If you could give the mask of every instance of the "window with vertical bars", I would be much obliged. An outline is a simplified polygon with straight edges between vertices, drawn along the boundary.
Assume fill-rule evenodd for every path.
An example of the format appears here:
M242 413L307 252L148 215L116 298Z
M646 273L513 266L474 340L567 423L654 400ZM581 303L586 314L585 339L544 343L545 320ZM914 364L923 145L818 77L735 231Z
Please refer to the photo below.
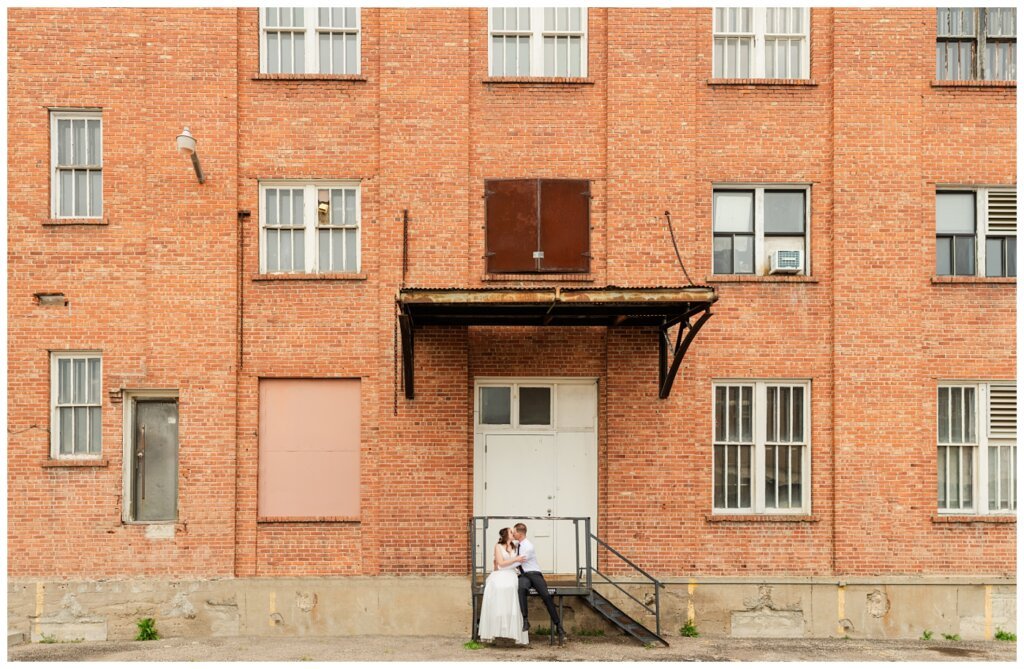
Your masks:
M262 273L359 273L361 256L359 188L357 184L322 184L269 182L261 184L260 229L260 265Z
M809 78L809 9L797 7L717 7L713 11L713 78L773 78L800 79Z
M101 404L101 356L96 353L61 353L52 353L51 360L52 391L51 452L53 458L100 456L102 437Z
M514 76L587 77L587 9L578 7L497 7L489 9L489 42L490 76Z
M1016 47L1016 8L971 8L937 8L936 57L936 76L938 80L975 80L1014 81L1016 77L1015 65Z
M51 117L53 179L53 215L58 218L97 218L102 216L102 123L100 112L52 112Z
M937 403L937 440L938 450L937 473L937 502L939 511L944 513L999 514L1014 513L1016 509L1016 386L1012 383L952 383L939 385Z
M809 383L803 382L736 381L715 383L714 388L713 505L715 512L766 513L799 513L809 511Z
M358 7L265 7L260 10L261 36L261 72L272 74L337 74L342 75L359 74L361 70L361 16Z

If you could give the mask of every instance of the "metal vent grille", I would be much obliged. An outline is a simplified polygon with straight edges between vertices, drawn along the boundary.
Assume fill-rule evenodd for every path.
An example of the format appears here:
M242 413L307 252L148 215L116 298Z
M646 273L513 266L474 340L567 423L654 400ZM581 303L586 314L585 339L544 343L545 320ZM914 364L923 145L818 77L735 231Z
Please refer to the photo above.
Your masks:
M793 251L779 250L777 252L776 265L778 269L800 269L801 265L801 251Z
M990 386L989 411L989 438L1016 438L1017 400L1017 390L1014 384L994 384Z
M1004 233L1015 234L1017 225L1017 201L1015 188L994 188L988 190L988 209L987 213L989 233Z

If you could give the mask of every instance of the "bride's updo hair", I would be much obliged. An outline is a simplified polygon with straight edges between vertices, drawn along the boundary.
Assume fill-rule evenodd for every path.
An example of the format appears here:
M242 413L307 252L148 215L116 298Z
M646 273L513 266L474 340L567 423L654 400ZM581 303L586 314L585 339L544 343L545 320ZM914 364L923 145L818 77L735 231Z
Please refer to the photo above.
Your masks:
M509 544L510 540L511 528L504 528L499 531L499 545L506 546Z

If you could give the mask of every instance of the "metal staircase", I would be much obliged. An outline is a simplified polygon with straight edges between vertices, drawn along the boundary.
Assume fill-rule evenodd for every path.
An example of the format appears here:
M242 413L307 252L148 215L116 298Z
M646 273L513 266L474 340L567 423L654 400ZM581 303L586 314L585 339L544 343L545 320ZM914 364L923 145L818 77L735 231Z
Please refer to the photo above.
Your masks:
M590 517L523 517L480 516L471 518L470 527L472 621L473 640L479 640L479 619L486 576L488 529L493 521L541 520L572 524L576 537L576 567L574 575L567 576L550 575L546 576L552 596L558 600L558 608L561 613L564 596L576 597L624 633L643 644L670 645L661 635L660 604L660 591L664 585L595 535L590 532ZM653 616L653 630L622 609L608 597L615 591L608 589L603 594L596 587L610 586L626 598L621 603L631 602L630 607L639 610L638 617L647 618ZM614 580L609 574L634 573L626 580ZM600 557L605 573L598 569L596 557ZM642 591L643 601L634 594L638 589ZM619 569L613 570L610 564L615 564Z

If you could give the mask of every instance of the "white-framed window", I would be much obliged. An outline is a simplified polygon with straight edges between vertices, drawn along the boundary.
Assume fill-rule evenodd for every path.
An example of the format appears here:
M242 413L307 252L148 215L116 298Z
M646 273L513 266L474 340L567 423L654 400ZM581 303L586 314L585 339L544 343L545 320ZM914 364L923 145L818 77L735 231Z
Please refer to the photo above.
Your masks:
M285 181L269 181L260 183L260 267L262 273L357 273L360 267L360 190L358 181L319 183Z
M361 70L361 18L359 9L352 7L267 7L260 10L260 56L261 72L275 74L359 74Z
M51 353L51 459L100 457L102 428L101 411L102 366L100 352L84 352L61 351Z
M940 513L993 514L1010 514L1016 511L1016 385L1011 382L944 382L939 384L937 403L937 457L938 509Z
M969 276L1016 277L1016 219L1017 203L1015 187L942 187L936 190L936 275Z
M50 115L51 125L51 210L53 218L102 218L102 120L100 111L52 111Z
M941 80L985 80L1016 81L1016 9L1011 7L995 8L968 7L964 8L937 8L936 59L936 79Z
M529 383L497 383L479 384L478 389L479 394L477 424L492 429L498 428L551 430L553 425L554 407L553 385L549 384L531 382Z
M765 274L770 271L772 254L780 252L799 252L802 256L802 273L810 276L810 188L805 185L750 185L720 184L713 187L713 274Z
M587 77L587 50L588 32L587 9L578 7L526 7L522 8L489 8L489 71L491 76L506 76Z
M809 514L811 509L810 468L810 382L789 380L722 380L713 382L713 481L712 492L714 513L766 514L779 513Z
M721 7L713 9L713 78L758 78L805 79L810 77L810 23L809 8L795 7Z

